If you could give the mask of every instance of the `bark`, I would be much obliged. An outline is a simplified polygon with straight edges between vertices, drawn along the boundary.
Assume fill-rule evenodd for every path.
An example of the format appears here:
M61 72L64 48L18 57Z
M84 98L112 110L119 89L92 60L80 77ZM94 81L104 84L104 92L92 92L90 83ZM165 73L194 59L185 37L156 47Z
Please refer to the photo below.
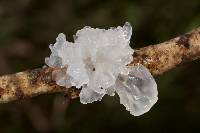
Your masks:
M136 49L133 55L133 61L128 65L137 65L138 63L142 64L148 68L153 75L161 74L181 64L195 60L200 58L200 27L190 32L170 40L162 43L148 46L140 49ZM12 101L35 96L42 94L55 93L63 93L67 96L72 99L77 98L79 94L79 90L73 87L71 88L60 87L54 82L52 78L52 74L53 68L47 68L42 68L21 72L14 74L2 76L0 78L0 103L6 103Z

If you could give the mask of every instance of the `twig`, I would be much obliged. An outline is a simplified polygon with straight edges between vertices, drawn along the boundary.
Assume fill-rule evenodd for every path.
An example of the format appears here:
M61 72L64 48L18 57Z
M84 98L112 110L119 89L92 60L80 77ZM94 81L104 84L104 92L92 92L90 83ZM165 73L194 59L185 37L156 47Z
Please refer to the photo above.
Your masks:
M178 37L162 43L154 45L152 45L142 48L136 50L133 56L134 58L130 65L135 65L138 63L140 63L147 67L153 75L157 75L167 71L175 67L180 64L192 61L200 58L200 26L199 28ZM69 98L73 99L78 97L79 91L75 88L67 88L58 86L52 79L52 74L53 68L38 68L40 69L29 70L21 72L14 74L2 76L0 78L0 103L6 103L12 101L21 99L27 97L31 97L43 94L61 92L68 96Z

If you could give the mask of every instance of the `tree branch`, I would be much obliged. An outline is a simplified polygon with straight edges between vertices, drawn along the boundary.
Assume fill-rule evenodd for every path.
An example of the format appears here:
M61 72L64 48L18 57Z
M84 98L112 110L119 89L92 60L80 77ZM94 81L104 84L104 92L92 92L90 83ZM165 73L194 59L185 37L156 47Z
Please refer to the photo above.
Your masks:
M135 50L133 57L134 57L132 63L128 65L135 65L139 63L147 67L153 75L157 75L167 71L175 67L180 64L192 61L200 58L200 27L190 32L170 40L159 44L149 46ZM56 93L63 93L72 99L77 98L80 92L75 88L67 88L58 86L52 79L52 74L53 68L46 68L42 68L21 72L14 74L2 76L0 78L0 103L6 103L12 101L21 99L27 97L31 97L36 96L41 94Z

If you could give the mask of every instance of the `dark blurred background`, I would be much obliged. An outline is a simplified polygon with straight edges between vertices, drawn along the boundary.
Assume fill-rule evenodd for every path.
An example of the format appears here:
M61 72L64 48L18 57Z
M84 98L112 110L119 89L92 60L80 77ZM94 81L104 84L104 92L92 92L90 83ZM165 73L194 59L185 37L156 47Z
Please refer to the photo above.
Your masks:
M123 25L125 21L129 21L133 27L133 34L131 44L132 48L137 48L161 42L170 39L200 26L200 0L0 0L0 73L1 75L44 66L44 58L50 55L48 45L54 43L58 33L63 32L66 34L68 40L73 41L72 36L79 29L87 25L94 27L105 28L113 26ZM134 117L127 112L123 106L119 104L119 99L117 95L114 97L104 97L103 101L85 105L80 104L79 99L70 101L61 94L44 95L33 98L0 105L0 133L26 133L43 132L74 133L79 132L84 133L129 132L140 133L149 132L160 133L179 132L184 133L200 131L200 61L194 61L194 62L180 66L175 69L165 73L163 75L155 77L158 85L159 95L159 99L155 106L147 113L138 117Z

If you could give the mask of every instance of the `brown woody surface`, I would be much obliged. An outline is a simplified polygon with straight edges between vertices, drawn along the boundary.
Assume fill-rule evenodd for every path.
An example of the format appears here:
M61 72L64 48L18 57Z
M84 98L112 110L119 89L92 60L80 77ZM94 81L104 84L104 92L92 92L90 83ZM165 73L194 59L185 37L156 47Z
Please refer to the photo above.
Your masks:
M199 28L178 37L162 43L154 45L150 45L146 47L135 50L133 62L128 65L135 65L140 63L147 67L153 75L157 75L167 71L175 67L180 64L192 61L200 58L200 26ZM29 70L21 72L14 74L2 76L0 78L0 103L5 103L16 100L22 99L26 97L31 97L36 96L42 94L61 92L68 96L69 98L73 99L78 97L79 91L75 88L69 88L67 89L63 87L56 85L52 78L52 74L53 68L38 68L40 69Z

